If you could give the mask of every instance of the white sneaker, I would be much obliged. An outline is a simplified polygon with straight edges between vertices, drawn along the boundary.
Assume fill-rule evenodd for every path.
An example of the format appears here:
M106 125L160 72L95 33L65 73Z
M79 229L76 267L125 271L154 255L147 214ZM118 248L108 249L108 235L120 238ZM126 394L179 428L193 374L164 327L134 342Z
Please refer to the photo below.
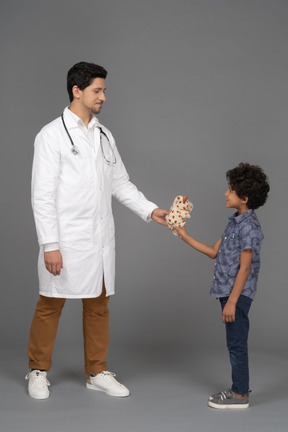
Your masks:
M111 396L118 397L126 397L130 395L130 391L122 384L121 384L113 377L117 376L113 373L108 371L104 371L94 376L89 376L86 382L86 387L91 390L102 391L106 393Z
M36 399L47 399L49 396L50 392L48 388L50 384L46 377L47 376L47 372L42 372L39 370L33 370L26 375L25 379L28 380L28 395Z

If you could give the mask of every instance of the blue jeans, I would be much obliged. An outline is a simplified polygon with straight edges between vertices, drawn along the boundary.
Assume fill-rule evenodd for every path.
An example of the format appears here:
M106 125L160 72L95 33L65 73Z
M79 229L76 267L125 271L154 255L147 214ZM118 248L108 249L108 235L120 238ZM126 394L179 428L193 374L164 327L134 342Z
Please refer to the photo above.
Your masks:
M236 310L235 321L231 323L226 323L226 340L229 353L232 370L232 389L235 393L242 394L248 393L249 389L249 376L248 353L248 342L249 322L248 313L253 299L251 299L241 294L236 305ZM221 304L222 310L227 302L228 297L219 298Z

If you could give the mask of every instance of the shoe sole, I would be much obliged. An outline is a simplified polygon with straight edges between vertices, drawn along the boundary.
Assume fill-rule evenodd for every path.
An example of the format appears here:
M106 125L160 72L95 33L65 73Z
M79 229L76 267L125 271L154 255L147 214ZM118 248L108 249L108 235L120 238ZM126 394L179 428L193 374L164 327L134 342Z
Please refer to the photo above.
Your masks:
M90 390L98 391L103 392L110 396L115 397L122 397L122 398L130 396L130 392L127 394L120 394L112 393L94 385L87 383L86 384L86 388Z
M50 391L47 396L36 396L35 394L35 396L28 392L29 396L34 399L40 400L44 400L49 398L50 394Z
M221 405L217 404L210 401L209 400L208 405L211 407L217 409L227 410L232 409L245 409L249 407L249 403L245 404L239 404Z

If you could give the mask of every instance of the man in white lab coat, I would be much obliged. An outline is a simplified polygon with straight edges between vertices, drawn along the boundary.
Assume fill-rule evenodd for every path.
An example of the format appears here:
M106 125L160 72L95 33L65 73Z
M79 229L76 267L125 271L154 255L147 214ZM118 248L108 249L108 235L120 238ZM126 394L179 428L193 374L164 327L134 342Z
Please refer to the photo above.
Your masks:
M63 115L44 127L36 137L32 176L32 204L40 249L38 264L40 298L37 304L31 327L28 352L31 371L27 374L29 396L38 399L47 399L50 393L47 373L52 363L52 353L62 309L67 298L82 299L83 305L83 321L85 372L88 376L86 383L87 388L104 392L112 396L124 397L129 395L129 390L115 379L115 374L107 371L106 356L109 344L109 314L108 305L109 297L114 294L115 268L115 247L114 224L111 203L112 195L147 222L151 219L166 226L165 217L170 211L160 209L147 199L130 181L111 132L99 122L95 115L100 113L102 106L105 101L105 80L108 72L102 67L91 63L79 62L68 71L67 80L67 88L70 100L70 106L65 108Z

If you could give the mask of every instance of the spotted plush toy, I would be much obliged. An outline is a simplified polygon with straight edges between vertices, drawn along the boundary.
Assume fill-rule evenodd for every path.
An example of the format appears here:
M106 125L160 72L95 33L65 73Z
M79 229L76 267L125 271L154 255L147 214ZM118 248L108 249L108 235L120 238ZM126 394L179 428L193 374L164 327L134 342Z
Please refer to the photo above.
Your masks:
M185 225L187 219L191 218L190 214L193 208L193 204L192 203L188 201L188 197L180 195L174 199L174 200L173 204L170 209L170 213L166 216L166 219L168 226L174 235L178 236L178 234L175 229L175 231L173 230L173 226L182 227Z

